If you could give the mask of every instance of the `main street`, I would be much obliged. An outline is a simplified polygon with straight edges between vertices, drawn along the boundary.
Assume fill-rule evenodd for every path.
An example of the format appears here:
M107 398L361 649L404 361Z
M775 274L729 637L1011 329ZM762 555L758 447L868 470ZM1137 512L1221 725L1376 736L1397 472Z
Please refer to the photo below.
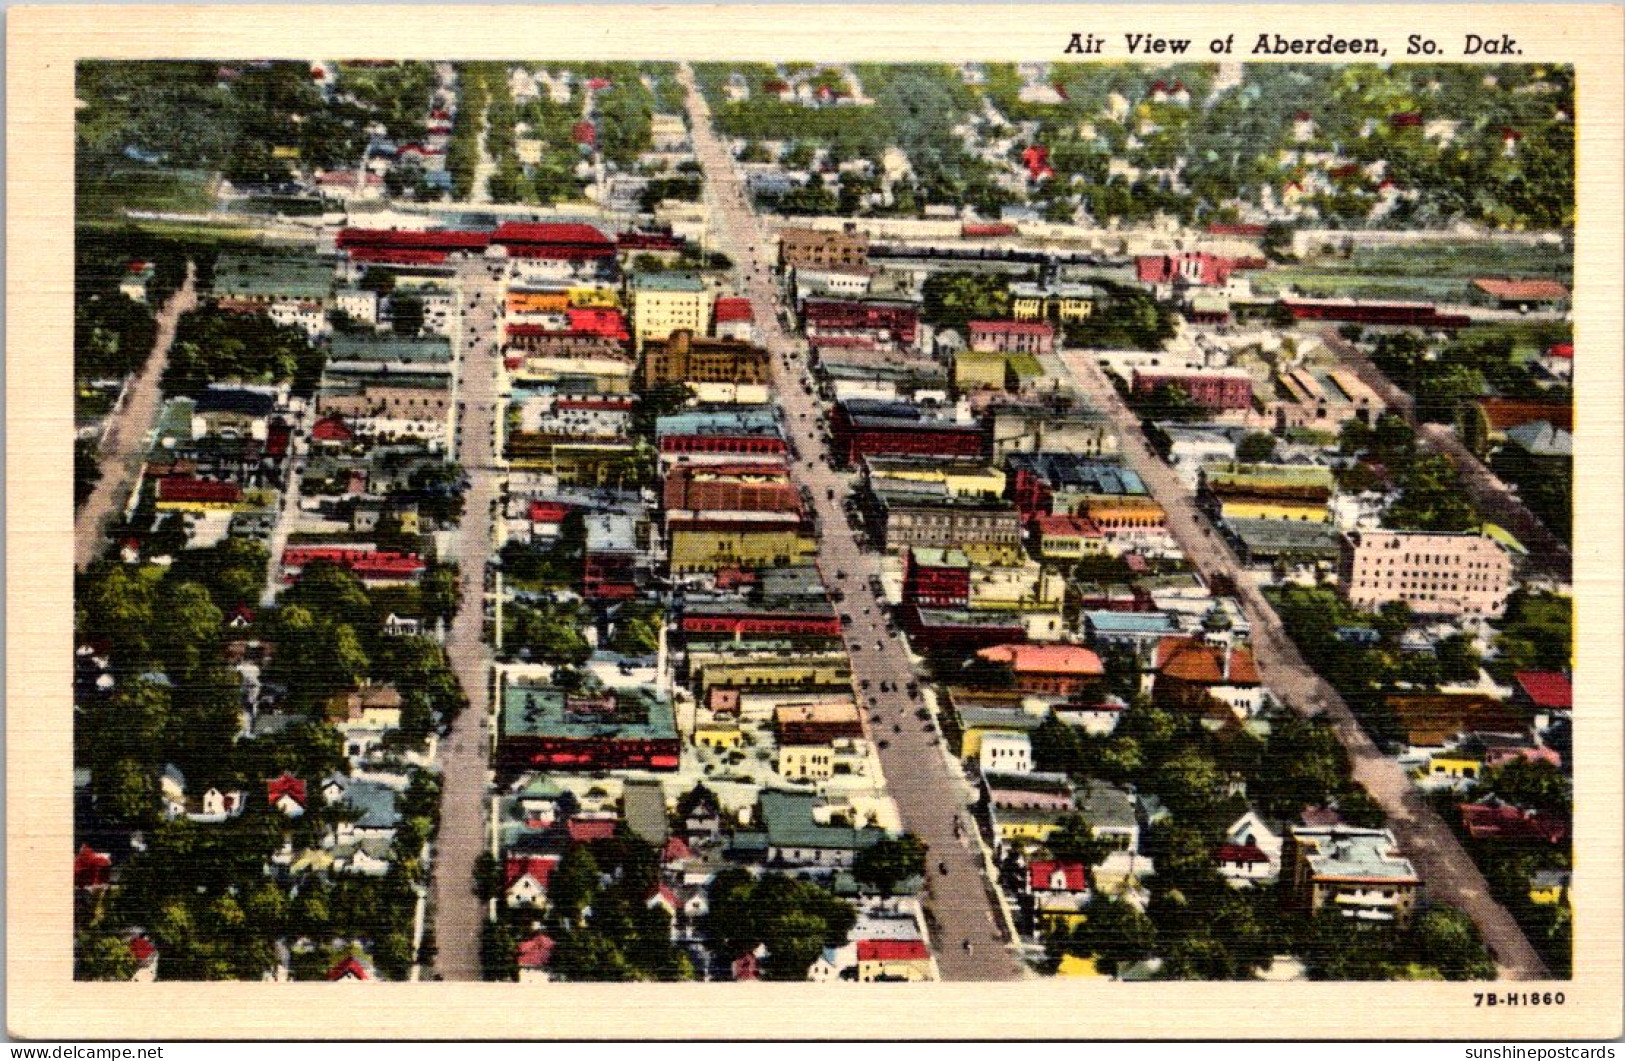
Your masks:
M147 438L155 423L161 400L160 384L180 316L196 306L196 267L189 259L184 283L157 312L155 341L147 359L127 383L120 407L110 414L110 423L103 435L99 457L100 479L75 516L74 547L76 570L83 570L104 550L106 525L128 499L130 486L145 453Z
M1378 393L1391 410L1402 417L1417 432L1422 446L1447 457L1455 468L1459 482L1466 488L1478 510L1514 535L1529 551L1528 565L1566 582L1573 576L1570 550L1462 442L1449 425L1420 421L1416 415L1413 397L1391 381L1361 349L1339 336L1334 329L1327 328L1320 334L1324 342L1364 383Z
M711 129L707 105L695 87L691 69L685 64L678 75L685 88L695 151L704 171L716 244L733 259L741 292L752 302L757 342L771 351L775 394L796 451L792 474L808 490L819 524L818 564L827 588L845 597L838 609L852 617L845 630L857 694L866 711L869 732L878 744L888 790L898 805L905 826L928 845L928 903L937 960L944 980L1017 980L1024 968L1009 948L979 844L960 840L975 834L966 809L968 785L944 749L934 723L916 717L917 703L902 694L915 677L903 640L886 629L882 604L869 582L880 574L879 557L862 551L842 511L849 480L835 471L820 438L821 409L813 393L801 344L781 326L779 297L772 271L769 241L749 203L749 196L731 154Z
M1507 911L1490 896L1486 882L1445 822L1433 811L1401 766L1372 742L1338 693L1304 660L1265 597L1169 467L1150 448L1136 419L1090 351L1071 351L1061 357L1089 402L1108 416L1119 435L1122 452L1167 514L1167 526L1184 553L1210 583L1216 575L1231 579L1252 627L1251 646L1264 684L1296 712L1319 716L1330 724L1351 759L1353 775L1383 809L1400 844L1423 878L1428 896L1464 910L1474 920L1495 955L1502 979L1545 979L1550 973Z
M433 865L432 892L438 975L448 981L481 980L479 942L485 909L473 891L475 858L487 847L488 730L490 658L484 639L487 566L492 548L493 521L504 475L496 445L500 359L497 338L497 310L501 296L500 281L491 275L492 263L477 258L457 265L464 317L455 335L459 363L456 455L470 482L465 498L465 508L450 558L460 566L460 604L445 645L447 656L470 702L441 742L442 786L441 821Z

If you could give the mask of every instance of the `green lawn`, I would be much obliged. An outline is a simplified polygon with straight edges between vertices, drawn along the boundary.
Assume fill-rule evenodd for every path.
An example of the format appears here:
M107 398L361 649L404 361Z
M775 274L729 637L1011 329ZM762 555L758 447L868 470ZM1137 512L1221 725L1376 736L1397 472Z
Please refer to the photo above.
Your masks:
M76 208L80 218L116 215L129 210L164 212L203 212L213 209L214 174L197 170L176 170L134 165L116 166L94 174L82 174L76 184Z

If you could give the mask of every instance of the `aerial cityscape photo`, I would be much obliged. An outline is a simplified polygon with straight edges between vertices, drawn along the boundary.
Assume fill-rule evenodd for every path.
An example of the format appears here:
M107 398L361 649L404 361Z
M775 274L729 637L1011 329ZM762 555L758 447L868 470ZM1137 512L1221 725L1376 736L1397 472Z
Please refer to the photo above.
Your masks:
M79 62L75 79L73 967L77 980L462 981L1562 980L1571 977L1574 71L1543 64L436 62L326 59Z

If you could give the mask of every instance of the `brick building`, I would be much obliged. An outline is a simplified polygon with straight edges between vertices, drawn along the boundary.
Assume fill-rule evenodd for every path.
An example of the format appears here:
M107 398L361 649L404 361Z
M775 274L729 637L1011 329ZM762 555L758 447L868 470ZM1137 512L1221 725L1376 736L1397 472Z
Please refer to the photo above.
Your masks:
M962 550L910 546L904 553L902 600L904 604L928 608L965 608L970 596L971 562Z
M1040 321L990 320L974 320L967 322L971 349L977 351L994 351L1008 354L1015 353L1048 354L1054 351L1055 328L1050 323Z
M770 381L770 359L767 350L744 341L698 336L687 328L674 331L665 339L649 339L643 347L643 378L646 387L677 383L705 383L764 384Z
M1132 374L1131 389L1135 395L1148 396L1162 386L1175 387L1185 392L1191 400L1213 411L1247 410L1252 406L1252 387L1250 374L1241 369L1226 368L1222 369L1169 369L1153 370L1135 369Z
M786 228L779 232L780 267L810 267L815 268L834 265L862 266L867 264L869 243L867 235L853 231L842 231L800 228Z

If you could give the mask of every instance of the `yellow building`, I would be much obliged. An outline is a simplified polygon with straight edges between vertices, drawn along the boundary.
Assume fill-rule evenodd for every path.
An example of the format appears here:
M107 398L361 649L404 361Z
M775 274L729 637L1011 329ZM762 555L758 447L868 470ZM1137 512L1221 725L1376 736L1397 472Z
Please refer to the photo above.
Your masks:
M970 610L1049 611L1060 608L1065 596L1065 581L1060 574L1034 561L1028 561L1010 565L974 565L971 570L968 603Z
M1528 893L1531 902L1540 905L1554 905L1563 901L1566 895L1570 876L1567 871L1553 870L1543 870L1535 873L1531 879Z
M1073 978L1101 978L1105 975L1097 969L1095 958L1085 958L1069 954L1063 956L1056 970L1056 977Z
M1064 322L1080 321L1090 317L1100 293L1096 288L1081 284L1062 284L1051 287L1044 287L1034 283L1017 283L1011 285L1011 316L1018 320L1037 320L1058 319Z
M717 526L704 523L691 526L668 525L668 540L671 570L680 574L715 571L728 567L763 567L810 562L816 552L816 540L804 535L799 524L768 524L759 529L740 529L729 525Z
M821 780L834 776L835 751L827 744L809 745L784 745L779 747L778 772L783 778Z
M1220 506L1220 518L1225 521L1236 520L1284 520L1323 523L1330 522L1330 512L1325 503L1275 499L1250 498L1246 499L1225 499Z
M632 389L631 383L635 367L632 362L612 359L562 356L528 356L509 372L510 379L515 382L547 386L556 386L563 382L570 382L575 389L596 394L629 394Z
M1482 774L1484 765L1480 757L1461 750L1446 750L1432 756L1427 767L1427 776L1455 780L1475 780Z
M736 725L724 725L714 723L697 726L694 733L695 745L721 751L730 751L742 745L744 737L742 730Z
M937 980L935 965L923 940L868 939L857 942L858 979L861 983L881 980L919 982Z
M849 686L851 679L850 663L844 651L816 652L794 651L787 646L783 649L745 652L728 652L711 650L689 651L690 672L699 683L703 695L707 695L712 687L720 686L748 691L753 688L838 687Z
M653 274L638 277L633 290L633 327L637 353L641 355L645 342L651 339L666 340L674 331L685 329L699 335L708 334L713 294L699 279L690 276L671 274Z
M1007 357L1003 352L962 350L955 353L953 361L953 380L956 390L962 393L983 389L1004 390L1008 388L1009 375Z
M906 457L871 456L865 459L872 480L899 480L916 483L942 484L950 496L957 498L1004 497L1007 476L1001 469L990 464L977 462L960 462L950 463Z

